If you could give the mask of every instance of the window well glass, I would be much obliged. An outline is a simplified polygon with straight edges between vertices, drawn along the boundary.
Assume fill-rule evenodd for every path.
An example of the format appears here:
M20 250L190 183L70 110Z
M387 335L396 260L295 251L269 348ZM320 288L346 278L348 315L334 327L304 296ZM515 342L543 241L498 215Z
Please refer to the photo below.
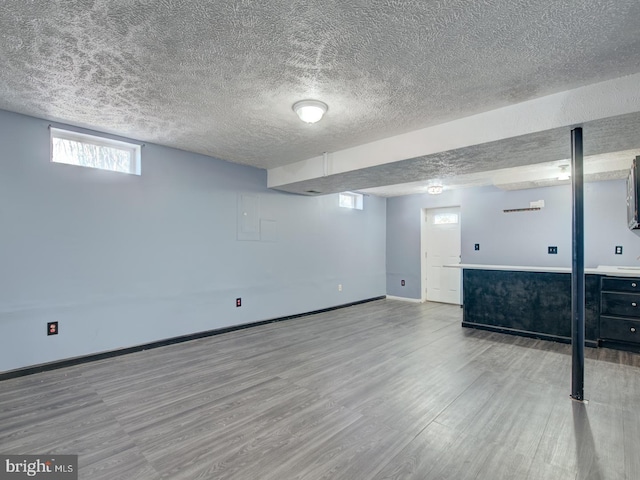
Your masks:
M138 175L141 173L140 154L141 149L140 145L125 142L51 127L51 162L81 166Z
M457 224L459 220L458 214L454 213L436 213L434 217L433 223L436 225Z
M363 194L356 193L350 192L343 192L339 194L339 206L345 208L363 210Z

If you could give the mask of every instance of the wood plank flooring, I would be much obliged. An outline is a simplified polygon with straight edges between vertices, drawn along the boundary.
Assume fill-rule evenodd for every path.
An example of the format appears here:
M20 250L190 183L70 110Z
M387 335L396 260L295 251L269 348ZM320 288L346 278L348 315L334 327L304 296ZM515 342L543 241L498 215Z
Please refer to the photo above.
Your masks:
M460 307L433 303L419 304L390 300L379 301L63 369L0 382L0 453L29 454L79 454L80 478L95 480L137 479L259 479L263 480L504 479L622 479L640 479L640 355L604 349L586 349L586 405L570 401L571 348L567 345L462 328Z

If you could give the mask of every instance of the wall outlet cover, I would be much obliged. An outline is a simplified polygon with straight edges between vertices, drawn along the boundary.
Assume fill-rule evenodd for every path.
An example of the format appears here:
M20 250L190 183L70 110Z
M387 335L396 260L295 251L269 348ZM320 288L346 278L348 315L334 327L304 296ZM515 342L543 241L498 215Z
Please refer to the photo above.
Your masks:
M549 246L548 249L548 254L557 254L558 252L558 247L556 246Z
M242 305L242 299L240 298L236 298L236 307L241 307Z
M615 254L617 255L621 255L623 252L623 247L621 246L616 246L615 249Z
M59 331L58 324L57 320L56 322L48 322L47 325L47 334L48 336L53 335L58 335Z
M480 250L480 246L479 243L475 243L477 244L474 244L474 249L475 251L479 251Z

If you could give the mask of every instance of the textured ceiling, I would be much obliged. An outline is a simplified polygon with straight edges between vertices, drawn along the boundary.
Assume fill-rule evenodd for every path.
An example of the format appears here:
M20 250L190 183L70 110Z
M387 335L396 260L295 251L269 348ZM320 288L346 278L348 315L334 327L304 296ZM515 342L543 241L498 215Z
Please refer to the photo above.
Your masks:
M436 183L448 186L462 186L470 174L488 173L501 169L551 163L568 164L571 156L571 144L570 131L565 128L557 128L532 134L450 150L440 153L352 171L337 175L289 184L279 189L293 193L306 194L311 190L323 194L351 190L365 191L382 196L391 196L424 192L424 185ZM591 156L622 151L627 158L626 169L630 166L632 158L640 154L640 112L591 122L583 125L584 145L584 156ZM495 184L490 175L484 177L476 175L470 185ZM602 156L603 166L607 166L607 159L611 158L611 170L619 172L619 163L612 161L618 155ZM612 178L604 167L592 180ZM370 189L382 185L408 184L402 188ZM521 188L530 188L541 185L537 183L522 183ZM425 179L423 186L415 183L416 179ZM386 183L380 183L380 179L386 179ZM514 179L519 178L516 170Z
M196 152L262 168L271 168L477 113L640 71L640 2L636 0L509 0L321 1L85 0L3 0L0 4L0 108ZM290 108L295 101L309 97L328 103L330 110L321 122L311 126L300 122Z
M432 185L440 185L445 190L492 185L504 190L517 190L559 185L567 185L571 183L570 179L565 179L560 176L562 172L571 174L570 158L530 165L455 175L450 177L433 177L429 180L424 180L358 190L362 193L388 197L428 193L428 187ZM640 149L636 149L604 154L584 156L584 182L620 179L626 178L633 158L640 153Z

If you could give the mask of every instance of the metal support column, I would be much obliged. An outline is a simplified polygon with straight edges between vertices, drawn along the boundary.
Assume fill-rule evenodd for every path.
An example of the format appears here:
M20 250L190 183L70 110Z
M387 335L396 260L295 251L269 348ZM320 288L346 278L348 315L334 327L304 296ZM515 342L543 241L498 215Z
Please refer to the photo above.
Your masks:
M578 401L584 401L584 359L585 337L585 286L584 263L584 210L583 165L583 145L582 128L576 128L571 131L572 159L572 196L573 200L572 221L572 388L571 398Z

